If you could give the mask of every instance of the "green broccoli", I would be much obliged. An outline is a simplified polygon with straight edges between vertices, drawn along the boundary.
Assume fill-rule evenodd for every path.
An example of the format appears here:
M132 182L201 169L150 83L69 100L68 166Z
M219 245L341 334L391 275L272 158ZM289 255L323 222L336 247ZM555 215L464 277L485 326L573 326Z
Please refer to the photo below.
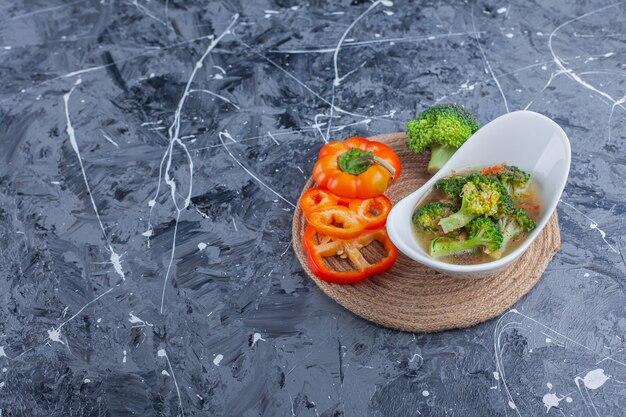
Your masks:
M461 202L461 207L459 211L447 217L440 220L439 224L445 233L455 230L464 226L476 217L483 215L494 217L498 219L508 214L512 206L512 201L506 189L499 181L484 175L478 174L471 174L463 178L465 182L460 192Z
M453 175L439 180L434 184L434 189L438 190L442 192L451 199L454 200L458 199L462 191L463 187L468 180L468 176L457 176Z
M441 228L437 225L441 219L450 215L457 211L457 207L451 204L443 202L430 202L415 211L413 218L413 224L426 232L437 233L441 231Z
M503 236L502 249L504 250L509 243L523 236L527 233L531 231L536 227L536 223L531 219L523 209L519 208L513 208L509 214L499 219L498 224Z
M522 170L515 166L507 166L503 167L503 171L497 174L497 179L504 185L511 196L522 196L526 191L530 182L530 174Z
M497 224L487 216L480 216L471 221L468 227L468 238L465 240L459 240L447 238L436 238L431 241L430 254L434 257L439 257L455 253L479 249L493 257L499 257L503 238L502 234Z
M430 147L431 157L428 166L428 172L434 174L444 165L464 142L480 128L480 123L474 115L459 105L453 104L432 105L407 124L407 132L408 138L407 147L414 152L420 154Z

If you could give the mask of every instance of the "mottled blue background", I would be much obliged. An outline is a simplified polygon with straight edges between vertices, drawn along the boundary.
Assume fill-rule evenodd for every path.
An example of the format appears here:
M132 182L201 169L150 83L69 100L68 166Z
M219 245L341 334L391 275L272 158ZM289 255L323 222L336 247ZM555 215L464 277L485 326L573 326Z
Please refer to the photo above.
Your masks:
M558 2L330 1L218 1L146 0L0 1L0 415L7 416L513 416L622 416L626 407L626 291L626 200L626 4L601 1ZM573 150L572 173L558 209L563 246L536 287L502 318L465 330L428 335L394 332L366 322L329 300L304 274L290 247L293 207L324 141L403 130L406 122L425 107L440 102L457 102L474 111L484 123L508 111L528 108L554 118L569 134Z

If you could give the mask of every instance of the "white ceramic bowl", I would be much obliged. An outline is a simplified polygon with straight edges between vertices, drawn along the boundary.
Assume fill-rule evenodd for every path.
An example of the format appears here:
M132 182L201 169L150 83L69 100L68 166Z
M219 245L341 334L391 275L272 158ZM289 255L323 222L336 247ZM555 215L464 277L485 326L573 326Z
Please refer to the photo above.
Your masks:
M557 123L542 115L531 111L517 111L500 116L477 131L427 183L397 203L388 215L387 228L390 238L399 250L409 257L422 264L446 274L466 278L478 278L494 274L505 267L517 258L527 249L544 227L558 203L569 174L571 155L570 145L567 136ZM521 245L508 255L488 263L472 265L458 265L446 263L431 257L418 244L413 233L412 216L415 208L425 195L429 193L437 180L450 174L454 170L495 165L505 162L510 165L515 165L530 173L532 180L537 182L541 190L542 214L534 230Z

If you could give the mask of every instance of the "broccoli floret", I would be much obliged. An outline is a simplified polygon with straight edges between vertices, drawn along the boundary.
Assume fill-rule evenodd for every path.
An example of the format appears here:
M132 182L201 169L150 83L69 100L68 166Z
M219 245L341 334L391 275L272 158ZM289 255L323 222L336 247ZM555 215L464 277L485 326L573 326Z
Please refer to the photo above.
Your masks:
M498 224L503 236L502 247L503 251L510 242L524 236L535 228L536 224L527 214L522 208L513 208L509 214L499 219Z
M460 196L462 201L460 210L452 215L440 220L439 224L445 233L455 230L464 226L478 216L483 215L494 217L499 219L509 213L512 206L512 202L508 193L502 184L498 181L485 175L477 174L470 174L462 180L466 181L461 190Z
M474 115L459 105L453 104L442 104L433 106L425 110L407 124L407 132L408 138L407 147L414 152L419 154L430 148L431 158L428 165L428 172L435 174L442 167L465 141L480 128L480 123Z
M505 166L502 172L497 174L497 179L504 185L511 196L522 196L527 190L530 180L530 174L522 170L515 166Z
M413 224L417 227L426 232L437 233L441 231L441 228L437 225L442 218L449 216L454 213L457 209L454 205L443 202L431 202L416 210L413 216Z
M440 179L435 183L434 188L442 192L451 199L454 200L458 199L462 191L463 187L467 181L467 177L457 176L451 176L449 177Z
M434 257L439 257L455 253L466 251L481 250L493 257L499 257L503 236L497 224L487 216L480 216L471 221L468 227L468 238L465 240L459 240L447 238L436 238L431 241L430 254Z

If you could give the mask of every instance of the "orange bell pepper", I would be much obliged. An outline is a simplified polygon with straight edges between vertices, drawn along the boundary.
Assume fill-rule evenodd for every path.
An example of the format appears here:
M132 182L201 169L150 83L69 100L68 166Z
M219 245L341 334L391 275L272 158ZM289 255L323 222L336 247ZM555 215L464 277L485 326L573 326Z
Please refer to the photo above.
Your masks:
M386 190L391 179L397 179L401 171L400 159L390 147L379 142L371 141L361 137L352 137L343 142L330 142L321 148L318 159L313 169L313 177L320 186L327 189L340 197L364 199L376 197Z
M365 225L367 229L375 229L384 226L386 223L387 217L392 207L391 201L385 195L381 195L374 198L362 200L355 199L350 202L349 205L350 210L356 212L361 220Z
M380 274L390 268L397 259L398 251L389 238L386 231L385 227L366 231L354 239L343 240L321 235L318 241L316 230L309 226L307 227L303 236L303 246L307 256L307 263L314 275L325 281L340 284L353 284L374 275ZM379 241L387 252L383 258L373 263L368 261L359 250L374 241ZM335 256L342 256L345 254L355 268L347 271L334 270L327 264L324 258Z
M335 205L323 208L306 214L307 221L314 229L323 234L337 238L348 239L356 237L365 229L365 225L361 220L359 215L355 212L344 206Z
M312 187L303 193L299 203L303 212L308 213L330 206L339 205L348 206L351 200L352 199L342 199L336 195L320 187Z

